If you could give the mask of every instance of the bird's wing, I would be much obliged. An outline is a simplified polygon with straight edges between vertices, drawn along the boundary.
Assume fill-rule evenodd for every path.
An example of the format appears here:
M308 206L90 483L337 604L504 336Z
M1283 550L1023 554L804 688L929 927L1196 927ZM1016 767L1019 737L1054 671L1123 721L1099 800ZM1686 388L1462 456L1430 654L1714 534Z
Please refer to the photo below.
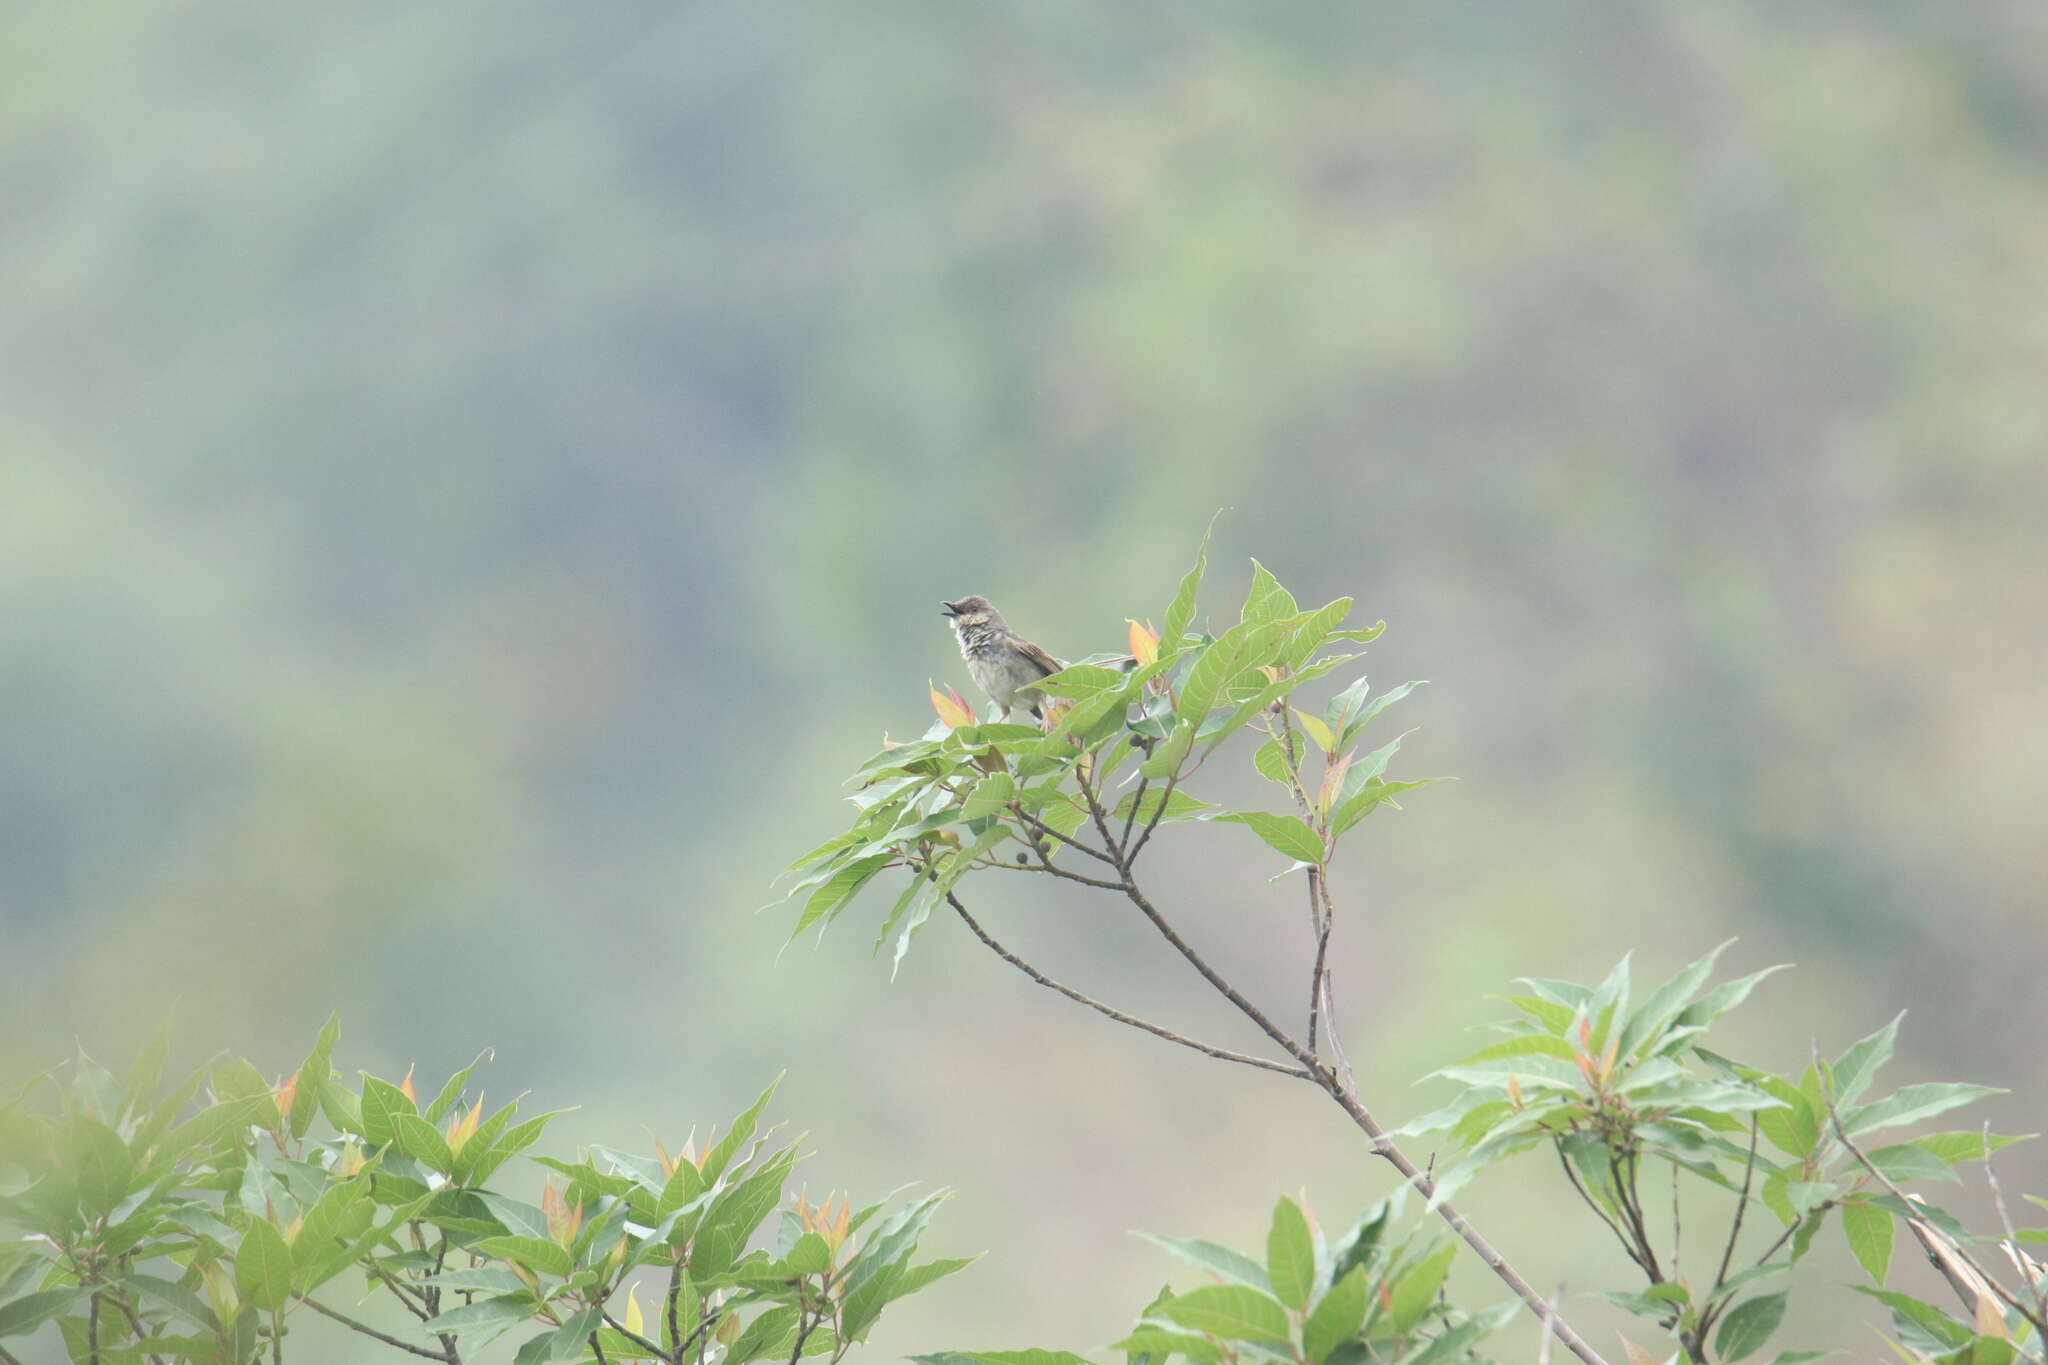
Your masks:
M1063 666L1043 649L1027 641L1019 639L1018 643L1020 651L1028 661L1041 670L1041 676L1048 676L1061 670Z

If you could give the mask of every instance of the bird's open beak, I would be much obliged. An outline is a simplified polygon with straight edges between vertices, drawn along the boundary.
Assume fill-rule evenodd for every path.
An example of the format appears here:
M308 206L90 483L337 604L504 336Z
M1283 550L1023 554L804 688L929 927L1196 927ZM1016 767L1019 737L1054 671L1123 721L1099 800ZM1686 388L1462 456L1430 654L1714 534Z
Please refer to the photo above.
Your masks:
M949 602L942 602L941 614L948 617L955 617L959 614L957 606L953 603Z

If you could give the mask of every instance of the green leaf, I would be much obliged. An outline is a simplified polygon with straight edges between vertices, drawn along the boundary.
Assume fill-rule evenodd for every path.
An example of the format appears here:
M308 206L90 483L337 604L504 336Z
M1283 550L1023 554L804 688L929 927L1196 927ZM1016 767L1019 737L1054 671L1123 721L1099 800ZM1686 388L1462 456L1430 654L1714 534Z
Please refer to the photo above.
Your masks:
M242 1300L266 1312L279 1309L290 1295L292 1281L292 1253L279 1230L268 1221L256 1217L245 1229L235 1259L235 1286Z
M1172 733L1155 747L1152 753L1139 767L1138 772L1146 778L1161 779L1175 774L1191 748L1196 732L1196 722L1184 720L1177 724Z
M1128 817L1136 810L1136 820L1141 823L1151 820L1156 814L1162 823L1201 818L1204 811L1214 809L1215 803L1202 801L1176 786L1169 795L1157 787L1146 791L1140 803L1136 792L1119 802L1112 815L1119 821ZM1162 797L1165 801L1162 814Z
M1861 1096L1882 1066L1892 1058L1898 1028L1906 1013L1902 1011L1886 1025L1848 1048L1832 1066L1832 1076L1835 1103L1843 1112Z
M1855 1202L1841 1205L1843 1231L1852 1253L1879 1286L1884 1284L1893 1247L1894 1229L1892 1216L1882 1208L1867 1202Z
M562 1277L570 1274L574 1264L569 1251L557 1242L547 1238L532 1236L487 1237L474 1244L474 1251L482 1255L523 1265L531 1269Z
M969 794L961 809L962 817L970 821L989 817L1005 810L1016 795L1016 785L1013 777L1008 772L998 772L984 777Z
M1988 1096L2006 1093L1999 1088L1963 1083L1926 1083L1905 1086L1882 1100L1840 1113L1843 1125L1853 1137L1883 1128L1918 1121Z
M486 1048L469 1064L452 1075L425 1111L423 1117L430 1123L439 1123L460 1097L468 1081L479 1065L492 1057L492 1051Z
M1729 938L1703 956L1689 964L1660 986L1630 1015L1620 1035L1619 1056L1632 1057L1656 1041L1668 1025L1680 1015L1710 974L1717 959L1735 940Z
M1882 1147L1867 1153L1872 1163L1892 1181L1900 1184L1923 1180L1957 1181L1959 1177L1937 1156L1914 1144L1908 1143Z
M1267 1244L1267 1268L1273 1293L1285 1306L1297 1310L1303 1308L1313 1287L1316 1271L1314 1248L1305 1214L1298 1203L1284 1195L1275 1206Z
M1283 628L1272 622L1235 625L1223 633L1194 660L1180 689L1178 714L1186 721L1199 726L1212 708L1228 702L1228 691L1249 671L1267 662L1273 645ZM1261 675L1258 683L1263 686L1266 679Z
M840 867L822 884L812 891L790 935L793 939L822 918L834 914L853 898L867 882L895 859L896 854L884 852L849 862Z
M1974 1131L1949 1131L1918 1136L1909 1140L1910 1144L1928 1152L1951 1165L1965 1161L1982 1159L1987 1153L1984 1134ZM2012 1143L2026 1140L2036 1135L2002 1135L1994 1134L1990 1136L1989 1151L1995 1151Z
M321 1108L331 1069L331 1054L339 1035L339 1013L331 1013L318 1033L314 1046L298 1070L290 1122L291 1136L302 1139L309 1130L315 1114Z
M450 1173L454 1169L455 1159L443 1135L431 1122L418 1115L399 1113L391 1116L396 1144L401 1152L421 1162L437 1173Z
M601 1310L586 1309L569 1318L559 1327L529 1339L521 1345L514 1358L514 1365L550 1365L554 1362L579 1358L588 1354L588 1340L601 1323Z
M381 1147L394 1143L396 1136L395 1118L401 1114L417 1116L417 1107L399 1087L365 1073L362 1090L363 1135L370 1146Z
M111 1127L78 1113L70 1122L68 1136L70 1161L75 1174L78 1204L88 1218L101 1218L127 1197L135 1169L127 1146Z
M484 1300L454 1308L420 1325L419 1331L429 1335L453 1335L458 1336L486 1334L495 1335L516 1324L527 1320L534 1312L534 1301L530 1294L523 1293Z
M1299 817L1260 811L1223 813L1214 819L1242 824L1250 828L1271 847L1285 856L1305 862L1318 864L1326 860L1327 854L1321 837Z
M1199 1239L1182 1239L1139 1231L1137 1236L1159 1246L1195 1266L1233 1281L1263 1290L1270 1290L1271 1282L1266 1270L1253 1260L1219 1244Z
M801 1310L797 1305L784 1305L768 1309L750 1322L735 1341L731 1349L721 1360L721 1365L741 1365L771 1351L779 1354L786 1351L798 1328Z
M1070 1352L1037 1349L987 1351L953 1351L909 1357L919 1365L1092 1365L1086 1359Z
M1320 1365L1336 1348L1352 1338L1362 1325L1367 1306L1367 1285L1363 1267L1353 1266L1324 1295L1307 1318L1303 1332L1304 1345L1313 1365Z
M83 1288L74 1286L29 1294L0 1306L0 1338L26 1334L69 1309L85 1292Z
M1280 584L1275 576L1254 558L1251 562L1254 569L1254 578L1241 615L1241 621L1251 623L1265 622L1298 615L1300 610L1295 598Z
M1245 1285L1218 1285L1202 1287L1178 1296L1160 1308L1160 1314L1176 1324L1232 1340L1285 1341L1289 1338L1288 1320L1285 1308L1274 1297Z
M1459 1066L1505 1058L1535 1055L1545 1055L1571 1062L1577 1054L1572 1044L1562 1037L1545 1034L1528 1034L1509 1038L1486 1047L1462 1059Z
M1261 776L1286 786L1291 786L1284 750L1277 740L1267 740L1254 753L1254 766Z
M1457 1243L1447 1241L1402 1273L1390 1289L1389 1314L1396 1331L1405 1333L1419 1323L1438 1293L1456 1255Z
M979 1256L943 1258L913 1266L908 1266L892 1284L888 1299L892 1302L914 1293L945 1277L955 1273L979 1260Z
M1180 1354L1198 1365L1213 1365L1221 1359L1221 1346L1211 1338L1195 1334L1170 1331L1162 1327L1142 1325L1126 1337L1110 1344L1108 1349L1126 1351L1131 1358L1150 1357L1156 1362L1162 1362L1172 1354Z
M1165 614L1161 638L1161 652L1177 650L1194 616L1199 589L1205 573L1207 552L1215 518L1213 517L1202 538L1194 565L1181 580L1174 599Z
M1730 1362L1737 1361L1759 1350L1777 1329L1783 1317L1787 1294L1781 1292L1752 1298L1736 1306L1722 1320L1715 1337L1715 1351L1718 1358Z
M1382 711L1406 697L1418 686L1426 685L1426 680L1414 680L1395 687L1377 697L1358 714L1342 723L1340 729L1336 721L1331 724L1336 733L1336 741L1339 746L1348 746L1356 735Z

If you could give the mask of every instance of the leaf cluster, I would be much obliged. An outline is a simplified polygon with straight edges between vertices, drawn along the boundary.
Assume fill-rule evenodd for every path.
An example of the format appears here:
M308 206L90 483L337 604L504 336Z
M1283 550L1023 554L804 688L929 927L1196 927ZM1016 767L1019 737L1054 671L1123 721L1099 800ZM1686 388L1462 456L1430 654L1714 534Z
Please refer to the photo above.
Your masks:
M1959 1240L1969 1236L1955 1218L1917 1193L1906 1203L1891 1187L1956 1179L1955 1168L2018 1139L1964 1131L1928 1133L1864 1150L1872 1136L1922 1121L1998 1091L1964 1083L1914 1084L1873 1098L1875 1076L1892 1057L1899 1018L1829 1060L1817 1057L1794 1077L1737 1062L1703 1046L1705 1032L1778 968L1708 985L1721 945L1634 1002L1626 957L1596 988L1558 980L1523 979L1524 992L1506 998L1518 1015L1491 1027L1505 1037L1432 1074L1464 1087L1454 1102L1403 1127L1405 1135L1441 1134L1462 1154L1437 1182L1440 1200L1492 1165L1535 1148L1551 1148L1566 1179L1645 1275L1645 1289L1605 1297L1675 1333L1693 1360L1739 1361L1764 1347L1784 1316L1787 1276L1832 1219L1893 1314L1903 1342L1950 1350L1974 1334L1936 1344L1925 1322L1941 1310L1883 1289L1899 1224ZM1678 1229L1664 1230L1650 1212L1644 1169L1652 1161L1734 1197L1736 1207L1711 1278L1679 1276ZM1757 1208L1765 1246L1742 1250L1745 1216Z
M478 1062L457 1072L423 1105L409 1075L395 1083L366 1073L349 1083L330 1064L339 1024L331 1018L297 1073L274 1085L244 1059L210 1065L161 1090L162 1038L119 1081L87 1056L37 1079L0 1115L0 1225L26 1235L0 1249L0 1343L55 1323L73 1360L234 1365L268 1356L275 1362L302 1309L335 1319L397 1351L453 1364L505 1334L520 1333L516 1365L637 1360L738 1363L772 1355L837 1359L866 1336L886 1305L968 1264L963 1259L912 1263L919 1238L944 1193L932 1194L883 1217L885 1204L815 1208L787 1191L798 1153L758 1127L773 1085L712 1141L646 1156L594 1145L571 1160L530 1157L549 1173L537 1203L507 1191L497 1178L540 1138L556 1111L520 1118L517 1100L492 1108L469 1088ZM387 1331L331 1307L315 1294L343 1277L356 1280L410 1324ZM643 1312L636 1289L647 1279L655 1305Z
M799 858L783 874L794 879L785 899L802 898L792 935L828 925L884 870L906 867L912 875L883 919L877 949L894 937L898 965L916 932L968 873L1001 869L1043 872L1118 890L1158 825L1188 821L1240 823L1290 861L1287 871L1327 867L1343 835L1376 809L1423 781L1389 781L1384 774L1400 738L1360 756L1357 743L1368 724L1417 685L1409 683L1373 698L1361 677L1321 708L1295 706L1296 691L1360 657L1332 646L1374 640L1385 625L1346 629L1352 598L1306 609L1259 563L1237 621L1217 632L1193 629L1197 595L1206 570L1206 541L1167 608L1161 632L1132 621L1127 654L1098 654L1069 665L1038 684L1051 700L1045 727L978 720L956 693L932 692L939 720L914 742L886 744L853 775L851 826ZM1286 787L1291 810L1227 809L1190 794L1185 785L1226 741L1246 730L1264 738L1252 757L1258 773Z

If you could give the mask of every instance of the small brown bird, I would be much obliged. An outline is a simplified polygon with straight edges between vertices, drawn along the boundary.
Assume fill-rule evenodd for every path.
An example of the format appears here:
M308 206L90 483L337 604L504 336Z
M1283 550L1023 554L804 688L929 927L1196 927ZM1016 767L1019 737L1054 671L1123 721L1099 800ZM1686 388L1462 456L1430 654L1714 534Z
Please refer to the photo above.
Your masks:
M1042 721L1044 694L1030 684L1060 670L1062 665L1045 651L1016 634L985 597L974 595L942 604L942 614L949 617L973 681L997 704L1006 719L1014 705L1027 708L1033 717Z

